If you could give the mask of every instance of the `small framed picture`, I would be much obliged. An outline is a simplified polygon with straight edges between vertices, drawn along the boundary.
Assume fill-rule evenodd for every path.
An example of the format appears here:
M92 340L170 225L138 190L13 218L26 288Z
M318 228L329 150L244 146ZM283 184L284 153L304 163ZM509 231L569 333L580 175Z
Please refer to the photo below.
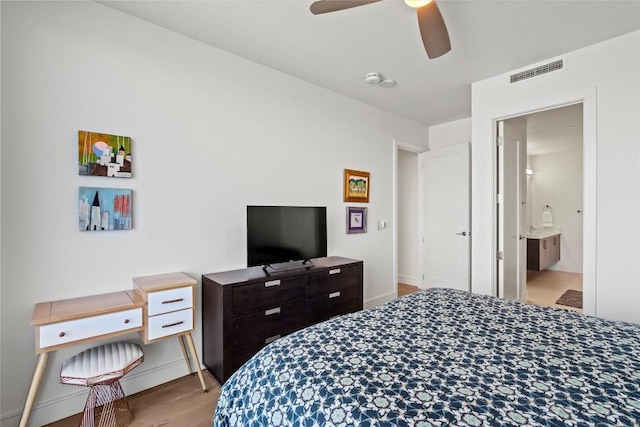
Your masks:
M132 206L131 199L132 193L132 189L86 187L79 187L79 215L78 215L80 231L97 231L130 230L132 227L132 214L131 210Z
M131 148L132 143L130 137L78 130L78 147L79 175L98 176L124 178L131 178L132 165Z
M358 233L366 233L367 229L367 207L347 207L347 234Z
M356 202L369 203L370 178L370 174L367 172L345 169L344 172L344 202Z

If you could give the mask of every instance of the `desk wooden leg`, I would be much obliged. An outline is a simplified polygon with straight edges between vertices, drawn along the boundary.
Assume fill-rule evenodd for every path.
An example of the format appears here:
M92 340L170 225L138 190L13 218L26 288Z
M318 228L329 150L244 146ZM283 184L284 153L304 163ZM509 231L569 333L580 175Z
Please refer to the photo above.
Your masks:
M186 339L187 343L195 362L198 375L204 392L207 392L207 390L203 375L201 369L196 350L191 334L192 333L187 333L183 335Z
M186 363L188 368L189 375L193 374L192 373L192 370L190 360L188 355L187 352L184 341L184 335L180 335L176 338L178 338L183 354Z
M21 417L19 427L27 427L33 405L45 370L49 352L39 353L38 357L30 385Z

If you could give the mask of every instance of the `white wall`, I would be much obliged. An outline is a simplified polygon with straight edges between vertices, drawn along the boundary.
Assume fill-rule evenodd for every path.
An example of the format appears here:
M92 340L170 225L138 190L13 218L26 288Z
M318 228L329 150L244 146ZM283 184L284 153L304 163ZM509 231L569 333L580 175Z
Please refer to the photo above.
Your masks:
M585 198L584 202L585 240L585 311L606 318L640 322L640 270L637 262L640 257L640 173L638 167L640 150L640 31L632 33L567 54L565 70L511 85L506 74L472 84L472 290L478 293L493 294L495 279L495 218L494 171L495 167L494 120L514 116L574 101L584 100Z
M417 286L421 285L418 249L421 235L418 220L418 180L418 154L403 150L399 150L397 159L398 165L398 214L397 218L398 246L398 282Z
M531 166L534 172L529 181L532 194L532 223L536 228L541 226L542 207L548 205L552 208L554 227L562 229L561 244L561 258L559 262L549 267L548 269L571 272L582 272L583 248L582 228L583 222L582 214L577 213L577 210L583 210L583 187L582 183L583 169L583 150L573 150L542 155L530 156Z
M471 119L470 117L446 123L429 127L429 147L431 150L442 147L471 141Z
M393 245L392 230L372 226L379 219L392 219L393 200L391 151L394 137L416 143L426 142L427 128L136 19L94 2L2 2L2 126L1 357L1 425L16 426L35 362L34 331L29 323L35 302L130 289L132 277L180 270L199 280L204 273L245 267L245 205L250 204L327 205L329 254L364 259L365 303L394 294ZM95 233L77 231L77 195L79 186L104 186L132 188L134 229L130 231ZM77 133L79 129L131 136L133 140L133 179L120 179L77 176ZM80 411L87 390L58 384L59 367L65 359L88 345L57 352L51 356L30 425L41 425ZM146 361L124 379L125 392L131 393L186 374L178 342L171 340L144 347ZM372 179L369 208L369 231L365 234L346 235L343 198L343 168L370 171ZM194 339L201 350L200 314L197 310ZM124 338L139 341L134 334ZM200 284L196 292L200 306Z

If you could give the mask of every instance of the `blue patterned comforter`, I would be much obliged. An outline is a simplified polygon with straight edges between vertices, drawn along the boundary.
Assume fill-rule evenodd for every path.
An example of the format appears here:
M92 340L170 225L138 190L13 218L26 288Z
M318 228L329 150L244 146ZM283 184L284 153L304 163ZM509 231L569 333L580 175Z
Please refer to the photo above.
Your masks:
M418 292L378 307L327 321L277 340L263 349L235 373L223 386L213 422L214 426L517 426L636 426L640 425L640 326L588 317L571 311L539 307L448 289L431 289Z

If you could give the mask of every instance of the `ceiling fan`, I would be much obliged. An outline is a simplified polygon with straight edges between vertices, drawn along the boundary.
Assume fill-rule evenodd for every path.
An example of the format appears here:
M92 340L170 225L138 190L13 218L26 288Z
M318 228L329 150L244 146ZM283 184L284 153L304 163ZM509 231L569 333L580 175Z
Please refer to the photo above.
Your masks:
M447 29L441 14L436 4L435 0L405 0L405 4L417 9L418 22L423 43L429 58L433 59L443 55L451 50L451 45ZM368 4L377 2L381 0L318 0L311 4L310 10L314 15L343 10Z

